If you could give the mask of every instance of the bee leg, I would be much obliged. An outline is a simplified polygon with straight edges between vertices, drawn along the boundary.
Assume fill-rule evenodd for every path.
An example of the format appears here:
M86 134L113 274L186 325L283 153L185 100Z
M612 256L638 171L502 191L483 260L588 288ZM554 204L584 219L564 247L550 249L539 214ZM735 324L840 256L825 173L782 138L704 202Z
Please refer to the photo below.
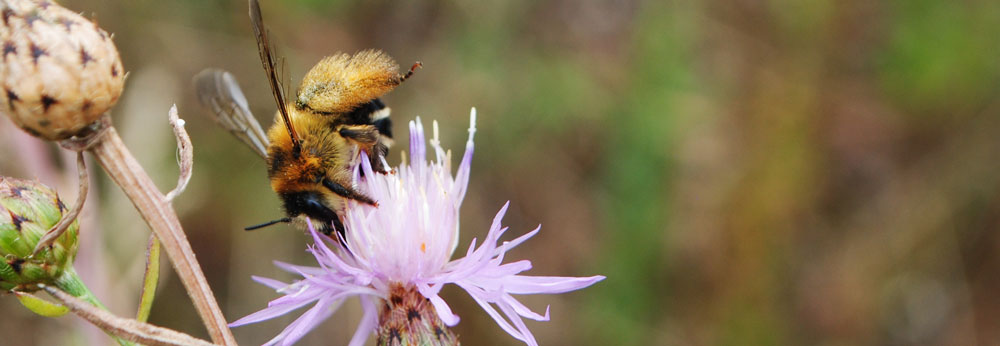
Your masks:
M378 206L377 202L373 200L369 197L355 190L330 179L323 179L322 184L325 187L336 194L342 197L354 200L374 206Z
M378 129L372 125L344 125L337 131L341 136L354 142L359 145L363 149L369 149L378 142L379 134Z
M417 68L421 68L422 67L422 63L418 61L412 65L407 73L401 76L399 82L400 84L410 78L414 73Z
M379 173L384 174L388 174L388 172L383 164L382 158L388 154L388 146L380 142L378 142L373 146L372 150L368 152L369 157L372 167L373 171Z
M381 157L384 157L388 152L388 147L379 141L380 133L375 125L345 125L340 128L338 132L340 135L358 144L361 149L367 151L373 171L384 174L388 173L382 163Z

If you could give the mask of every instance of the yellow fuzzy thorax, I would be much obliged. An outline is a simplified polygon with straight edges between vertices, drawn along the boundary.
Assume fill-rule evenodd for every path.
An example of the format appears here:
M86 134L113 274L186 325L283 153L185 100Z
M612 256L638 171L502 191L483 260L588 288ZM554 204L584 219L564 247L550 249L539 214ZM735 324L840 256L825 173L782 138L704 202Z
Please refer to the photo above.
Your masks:
M268 131L268 137L271 143L268 149L269 171L272 188L277 192L304 191L317 188L323 178L343 178L342 175L349 174L349 163L357 156L355 147L336 132L335 118L288 106L288 112L291 122L297 133L302 147L299 155L295 155L291 139L280 116L275 116L275 122Z

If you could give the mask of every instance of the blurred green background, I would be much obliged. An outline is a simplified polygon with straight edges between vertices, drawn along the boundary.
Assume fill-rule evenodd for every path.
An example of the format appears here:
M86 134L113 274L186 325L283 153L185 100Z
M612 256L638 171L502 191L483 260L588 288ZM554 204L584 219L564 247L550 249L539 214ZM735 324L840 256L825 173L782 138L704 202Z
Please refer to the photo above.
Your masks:
M440 121L444 147L461 151L470 107L478 108L479 120L471 185L462 212L462 244L484 235L494 213L509 199L513 205L505 220L512 238L542 223L542 232L507 257L533 260L532 275L608 276L592 288L563 295L524 297L528 305L539 312L551 303L552 322L527 322L542 345L1000 345L1000 2L992 0L629 1L519 0L487 3L451 1L422 2L297 0L264 2L263 11L294 84L323 55L380 47L405 66L419 59L425 67L389 96L398 143L407 143L406 122L419 116ZM268 186L264 162L211 122L197 105L189 79L202 68L219 67L234 72L259 119L268 125L274 109L259 62L244 1L64 1L64 6L93 16L114 36L129 74L124 96L112 112L124 140L161 187L168 191L176 181L175 146L165 118L168 107L176 102L194 141L196 165L191 186L174 204L226 316L233 320L264 307L276 294L250 281L250 275L292 279L270 263L275 260L309 265L306 236L285 226L248 233L241 228L281 216L279 202ZM118 188L96 169L97 187L90 201L77 268L100 297L119 315L135 315L147 229ZM2 345L85 345L109 341L73 316L51 319L32 316L11 297L0 297ZM45 167L74 167L52 147L22 136L5 120L0 120L0 168L5 176L38 177L75 199L75 173ZM452 287L443 292L463 321L455 329L465 345L518 345L460 290ZM205 333L181 285L168 268L150 321L205 338ZM347 343L361 313L354 302L300 342L305 345ZM294 316L233 330L242 344L260 344L279 332ZM403 144L390 151L389 162L398 163Z

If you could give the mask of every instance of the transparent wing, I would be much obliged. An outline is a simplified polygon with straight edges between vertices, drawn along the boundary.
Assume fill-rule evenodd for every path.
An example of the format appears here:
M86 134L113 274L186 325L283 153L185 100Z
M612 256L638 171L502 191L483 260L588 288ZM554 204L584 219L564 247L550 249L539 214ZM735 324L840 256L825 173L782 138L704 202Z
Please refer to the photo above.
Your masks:
M206 69L197 74L194 78L194 82L198 99L203 106L209 109L215 122L230 132L247 145L262 157L267 158L267 149L269 141L257 120L249 110L248 103L239 86L232 75L224 70L214 69Z

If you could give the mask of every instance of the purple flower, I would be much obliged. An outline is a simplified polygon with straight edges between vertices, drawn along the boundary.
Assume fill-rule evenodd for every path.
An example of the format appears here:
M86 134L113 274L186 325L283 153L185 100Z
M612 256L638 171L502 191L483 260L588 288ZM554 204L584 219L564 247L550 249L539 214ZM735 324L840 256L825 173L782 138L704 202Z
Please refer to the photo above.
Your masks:
M390 285L399 284L415 288L430 301L441 320L448 326L458 324L459 318L438 294L445 284L454 284L465 290L507 333L529 345L536 346L537 342L521 318L545 321L549 319L548 307L543 315L533 311L518 301L513 295L562 293L583 288L602 280L605 276L579 277L528 276L519 274L531 268L531 262L527 260L503 263L505 253L536 234L540 227L509 242L497 243L507 229L500 224L510 202L500 208L481 246L474 238L463 258L450 259L458 246L459 210L467 188L473 149L476 113L473 108L466 150L455 176L451 175L450 154L439 146L437 122L433 124L434 135L430 142L435 161L427 162L424 132L420 119L409 123L411 160L408 165L404 162L391 174L374 174L365 154L355 175L359 189L379 202L377 208L349 201L344 217L346 232L343 246L317 233L309 222L309 228L316 243L308 249L315 257L320 267L308 267L275 262L282 269L299 275L303 278L290 284L271 279L254 277L255 281L273 288L284 296L271 301L266 308L233 322L234 327L274 318L310 304L315 304L267 344L291 345L335 312L346 298L359 297L364 314L350 345L362 345L378 324L376 302L387 298Z

